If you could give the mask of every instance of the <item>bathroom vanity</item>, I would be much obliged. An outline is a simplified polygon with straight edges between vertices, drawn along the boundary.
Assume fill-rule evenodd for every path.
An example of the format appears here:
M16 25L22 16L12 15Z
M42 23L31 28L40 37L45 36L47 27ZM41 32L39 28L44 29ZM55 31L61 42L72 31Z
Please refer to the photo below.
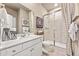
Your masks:
M30 36L20 37L19 37L15 40L13 40L1 42L0 47L0 56L41 56L42 54L42 43L43 37L42 36L34 35L28 35Z
M11 14L7 12L7 10L3 4L0 6L4 6L1 8L0 9L1 10L3 11L0 13L0 56L41 56L42 54L42 43L43 37L42 36L34 35L30 35L32 34L28 35L30 34L24 32L24 31L28 32L30 32L28 28L27 31L25 29L27 28L25 28L23 32L20 33L25 33L25 36L19 36L18 38L17 34L18 34L16 31L17 27L16 29L16 24L15 25L17 17L16 15L14 18L14 14ZM26 12L25 8L22 6L22 9L20 6L19 9L20 9L18 17L19 21L20 19L26 20L30 18L27 18L30 16L26 17L27 15L28 14L29 16L29 13L26 13L29 11ZM19 26L18 28L20 29L17 31L21 31L23 29L19 28L21 26L23 25L23 27L26 27L28 26L25 26L26 24L26 23L27 22L23 21L25 23L22 24L20 24L18 23L17 26L19 24ZM16 13L13 9L10 9L14 11L17 16L17 11ZM22 23L20 21L19 22ZM28 24L27 25L30 25ZM15 30L12 30L13 29ZM28 27L29 28L29 26Z

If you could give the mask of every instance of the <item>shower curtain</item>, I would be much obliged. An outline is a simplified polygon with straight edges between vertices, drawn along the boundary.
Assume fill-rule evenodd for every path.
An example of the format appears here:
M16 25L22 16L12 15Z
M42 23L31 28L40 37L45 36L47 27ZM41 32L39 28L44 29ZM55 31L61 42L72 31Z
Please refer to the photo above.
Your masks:
M72 55L72 41L71 41L68 33L69 25L71 24L73 16L74 16L74 8L75 8L74 4L66 3L62 3L64 4L61 4L63 15L65 21L66 31L66 35L67 39L66 48L67 55L71 55L70 56Z

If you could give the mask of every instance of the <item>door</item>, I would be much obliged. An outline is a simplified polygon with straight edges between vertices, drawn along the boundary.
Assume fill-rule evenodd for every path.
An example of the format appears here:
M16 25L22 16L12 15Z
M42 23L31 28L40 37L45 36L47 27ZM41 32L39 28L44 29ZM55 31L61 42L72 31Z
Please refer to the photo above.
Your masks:
M19 53L14 56L31 56L31 48L27 48L29 49L26 49Z
M66 43L66 28L65 21L63 17L62 12L60 9L59 11L50 13L49 15L44 16L44 40L49 40L54 41L55 39L55 43L56 42Z
M54 31L53 33L54 29L54 14L50 15L48 15L44 16L44 40L54 40ZM52 17L51 18L51 16L52 16Z
M55 12L55 41L63 43L66 43L66 28L65 21L62 14L62 13L61 9L60 11Z

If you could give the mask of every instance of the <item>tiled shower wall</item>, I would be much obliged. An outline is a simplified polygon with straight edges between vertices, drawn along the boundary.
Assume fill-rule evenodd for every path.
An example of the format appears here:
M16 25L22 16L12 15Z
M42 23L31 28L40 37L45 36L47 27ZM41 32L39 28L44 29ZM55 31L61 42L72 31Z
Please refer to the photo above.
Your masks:
M54 40L58 42L65 43L66 43L67 37L66 24L64 17L63 19L62 11L61 10L57 12L53 12L50 14L45 16L44 19L44 40L52 40L50 41Z

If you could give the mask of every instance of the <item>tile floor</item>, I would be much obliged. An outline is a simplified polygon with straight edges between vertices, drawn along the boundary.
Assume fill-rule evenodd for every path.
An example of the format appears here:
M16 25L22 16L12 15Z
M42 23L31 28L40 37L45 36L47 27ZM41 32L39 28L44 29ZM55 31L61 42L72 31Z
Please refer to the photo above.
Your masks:
M56 47L55 45L54 49L55 50L48 53L50 54L43 54L44 57L45 55L48 56L66 56L66 49L64 48Z

